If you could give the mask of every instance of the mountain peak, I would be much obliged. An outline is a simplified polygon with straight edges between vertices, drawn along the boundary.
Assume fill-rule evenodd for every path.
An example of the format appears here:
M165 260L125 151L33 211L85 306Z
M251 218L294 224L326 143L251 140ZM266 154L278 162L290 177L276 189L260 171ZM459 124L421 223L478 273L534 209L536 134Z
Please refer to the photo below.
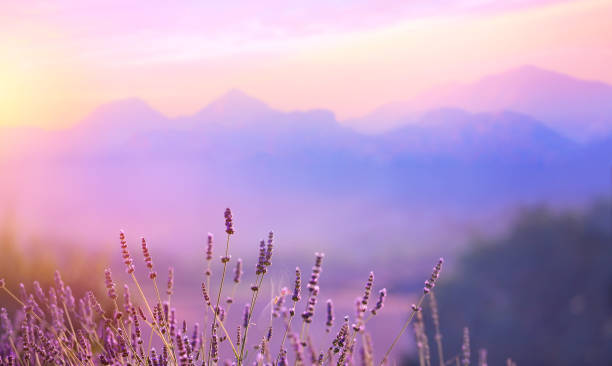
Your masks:
M128 98L110 102L102 105L97 108L87 117L81 123L82 126L106 126L106 127L122 125L127 127L128 125L133 126L137 125L148 126L155 126L163 123L166 119L162 114L153 108L146 102L137 98Z
M210 103L206 108L213 108L219 110L225 110L234 108L259 109L268 109L268 106L263 102L253 97L238 89L231 89L221 96Z
M257 118L263 114L270 114L273 110L269 108L267 104L237 89L231 89L226 93L214 100L198 113L196 117L221 123L230 123L234 125L239 125Z

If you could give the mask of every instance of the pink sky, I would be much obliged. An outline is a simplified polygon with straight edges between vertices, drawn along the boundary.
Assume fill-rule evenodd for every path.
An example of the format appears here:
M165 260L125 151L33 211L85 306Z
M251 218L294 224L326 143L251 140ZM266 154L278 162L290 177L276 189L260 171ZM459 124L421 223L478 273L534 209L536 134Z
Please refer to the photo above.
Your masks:
M116 1L92 2L70 1L7 1L0 5L0 125L35 125L51 127L65 126L76 122L99 104L121 98L139 97L169 116L193 113L230 88L241 89L282 110L328 108L341 119L360 116L386 102L406 99L439 83L470 81L523 64L531 64L583 78L612 82L612 2L604 0L552 1L500 0L385 1L371 2L346 0L297 2L266 0L255 2L218 2L188 1L172 3L165 1L130 2Z

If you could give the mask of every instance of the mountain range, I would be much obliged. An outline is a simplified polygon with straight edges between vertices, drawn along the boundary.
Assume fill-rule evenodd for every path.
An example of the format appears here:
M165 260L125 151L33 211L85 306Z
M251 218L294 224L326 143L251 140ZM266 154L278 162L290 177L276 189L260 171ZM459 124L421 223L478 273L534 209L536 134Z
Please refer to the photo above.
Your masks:
M580 80L563 74L545 70L532 66L524 66L500 74L488 76L472 84L454 84L437 87L410 100L385 104L365 117L350 121L352 125L365 131L381 131L416 121L430 110L445 107L459 108L473 113L509 111L528 115L570 138L584 141L609 134L612 130L612 86L601 82Z
M610 162L612 155L612 85L580 80L527 65L468 85L443 86L408 101L388 104L359 119L339 122L331 111L280 112L237 90L230 91L192 116L168 118L136 98L102 105L73 127L50 132L31 128L0 129L0 171L4 177L0 195L4 207L13 207L26 232L50 233L58 238L114 238L118 227L149 233L169 248L174 240L197 246L207 231L220 227L219 215L227 204L235 208L243 219L245 238L261 236L274 224L297 251L312 251L314 244L340 251L348 246L363 249L353 260L368 260L367 247L380 242L403 256L454 248L470 233L502 226L509 213L522 205L541 202L556 205L575 204L609 192Z

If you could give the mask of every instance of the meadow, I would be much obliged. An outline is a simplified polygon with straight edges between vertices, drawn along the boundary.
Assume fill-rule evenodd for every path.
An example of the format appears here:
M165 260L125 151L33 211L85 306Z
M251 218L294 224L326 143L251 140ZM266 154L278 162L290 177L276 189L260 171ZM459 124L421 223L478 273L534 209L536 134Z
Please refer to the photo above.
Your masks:
M319 299L319 279L323 272L324 253L317 253L310 274L296 267L293 283L283 286L269 302L259 296L265 285L264 278L272 263L275 244L273 232L260 242L257 263L248 265L231 256L231 238L235 231L231 209L225 211L225 239L218 244L209 233L203 258L201 293L191 298L201 309L201 322L187 323L173 304L174 267L159 273L145 238L140 239L146 281L150 281L154 290L152 296L145 295L144 284L136 276L136 265L125 233L120 231L119 242L122 260L131 281L121 286L114 281L110 268L106 268L103 275L105 290L102 294L89 291L77 297L69 284L64 282L59 271L55 272L52 284L44 288L35 280L29 291L24 284L9 283L2 277L0 287L19 307L10 314L4 306L1 311L0 365L213 365L221 363L228 365L361 365L365 366L397 364L390 356L399 339L411 329L416 341L419 365L470 365L475 358L480 366L487 365L487 353L483 348L473 355L468 327L464 328L461 348L445 356L440 329L438 308L433 290L442 271L443 261L441 257L425 281L418 301L405 310L404 323L392 331L397 333L392 343L384 346L384 356L375 360L371 336L366 325L383 313L388 292L385 288L375 288L374 273L364 276L364 290L356 299L353 314L337 314L332 299ZM229 318L230 310L239 291L252 299L243 306L242 316ZM422 309L428 305L434 326L434 335L431 343L425 328ZM263 307L269 314L269 324L255 324L252 317L257 307ZM255 271L254 283L243 283L243 271ZM311 331L311 324L319 322L324 326L322 332ZM317 348L313 340L329 339L326 345ZM213 265L218 259L220 265L213 275ZM509 358L506 364L514 365Z

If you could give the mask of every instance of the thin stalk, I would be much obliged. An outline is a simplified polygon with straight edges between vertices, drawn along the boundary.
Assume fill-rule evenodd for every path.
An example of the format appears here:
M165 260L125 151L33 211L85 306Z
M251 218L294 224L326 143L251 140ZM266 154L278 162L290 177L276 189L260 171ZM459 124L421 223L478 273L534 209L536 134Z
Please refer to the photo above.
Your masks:
M405 331L414 317L417 311L413 310L407 320L404 324L399 333L395 338L393 342L388 349L385 354L382 360L381 361L380 366L383 366L389 355L401 336ZM425 298L425 294L423 294L416 305L418 309Z
M234 346L233 341L232 341L230 336L223 323L219 318L218 320L218 315L216 314L212 308L212 304L209 306L211 310L213 310L213 313L217 319L219 325L220 325L226 336L228 341L230 344L232 348L232 350L236 358L237 359L238 359L238 355L237 351ZM201 342L204 343L204 342L205 341Z
M162 313L161 315L164 321L164 325L165 331L168 337L168 343L169 343L171 347L170 351L174 354L173 344L172 340L170 338L170 334L168 322L168 319L163 310L161 307ZM156 279L154 279L156 278L152 279L159 304L160 308L162 305L161 298Z
M255 304L265 273L262 273L260 277L256 277L257 290L253 292L250 309L249 308L249 313L247 319L247 324L245 328L242 345L241 346L240 357L238 361L238 366L241 366L243 362L243 358L245 345L247 340L248 330L250 328L250 324ZM259 282L257 282L258 278L259 278Z
M215 307L214 306L213 312L215 315L213 322L212 329L214 329L216 325L217 315L217 310L219 307L220 299L223 287L227 266L227 261L223 261L223 268L221 280ZM229 253L229 243L231 234L227 234L226 248L225 253L225 258L227 258ZM206 363L209 364L212 351L212 343L211 343L208 354Z
M234 298L238 284L236 283L234 283L233 287L232 285L232 290L230 296L231 300L232 298L232 303L229 303L226 310L226 314L229 314L231 307L233 303Z
M86 350L81 347L77 339L75 330L74 329L68 310L64 301L62 299L62 304L72 333L72 338L74 339L76 347L81 349L86 354ZM94 366L94 364L92 360L90 358L89 363L93 366Z
M141 364L144 361L138 356L137 351L135 347L129 340L129 338L125 332L125 330L123 327L122 329L124 332L119 332L119 330L110 323L109 322L109 327L116 333L123 338L124 342L130 347L134 355L138 360Z
M154 321L155 321L155 317L146 297L140 285L133 272L132 271L131 276L149 312L153 320ZM165 337L166 336L163 336L161 332L154 328L152 324L149 324L152 328L156 330L158 335L162 340L166 347L168 347L168 350L171 351L172 349ZM175 363L177 362L174 352L170 352L170 353Z
M128 331L125 327L125 325L123 321L123 319L120 320L121 324L121 328L122 332L119 332L119 329L114 329L116 328L112 324L109 324L111 328L113 328L115 332L119 334L131 349L134 355L138 358L139 362L143 362L141 358L138 357L137 352L135 345L131 342ZM115 310L117 313L119 310L118 305L116 299L113 299ZM125 315L129 317L129 313ZM131 328L130 331L131 333Z
M282 350L283 349L286 338L291 326L291 322L293 318L295 315L295 309L297 302L298 301L293 301L293 311L289 318L285 328L285 332L284 332L280 346L280 350ZM280 351L279 354L280 356Z
M131 276L144 302L149 313L152 317L154 320L154 314L143 291L140 285L133 272L132 271Z

